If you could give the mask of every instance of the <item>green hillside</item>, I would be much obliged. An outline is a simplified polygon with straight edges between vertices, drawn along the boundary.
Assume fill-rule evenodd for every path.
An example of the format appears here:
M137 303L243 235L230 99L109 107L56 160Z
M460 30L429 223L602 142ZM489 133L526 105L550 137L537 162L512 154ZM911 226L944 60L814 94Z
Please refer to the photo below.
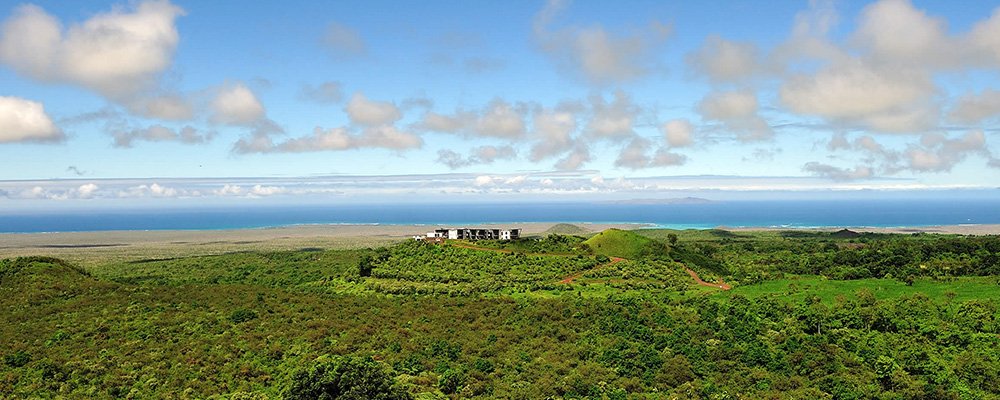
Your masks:
M584 242L587 245L597 254L605 255L611 257L619 257L629 259L643 258L667 252L667 246L652 239L640 235L633 232L617 229L609 229L595 235Z
M590 233L590 231L576 225L564 223L561 223L554 225L544 232L544 234L574 235L586 235Z

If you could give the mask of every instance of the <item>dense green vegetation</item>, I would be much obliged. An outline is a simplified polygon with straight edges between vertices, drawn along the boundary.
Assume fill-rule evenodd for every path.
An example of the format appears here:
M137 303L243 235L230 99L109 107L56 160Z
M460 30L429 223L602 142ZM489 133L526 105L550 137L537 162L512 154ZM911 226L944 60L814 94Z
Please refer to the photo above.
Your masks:
M612 231L589 238L553 235L517 241L433 244L411 241L380 249L239 253L99 265L84 269L52 257L30 257L0 260L0 397L133 398L492 398L889 399L1000 399L1000 290L997 261L1000 237L651 230L638 232ZM730 292L692 284L683 267L696 269L705 279L723 278L735 286Z

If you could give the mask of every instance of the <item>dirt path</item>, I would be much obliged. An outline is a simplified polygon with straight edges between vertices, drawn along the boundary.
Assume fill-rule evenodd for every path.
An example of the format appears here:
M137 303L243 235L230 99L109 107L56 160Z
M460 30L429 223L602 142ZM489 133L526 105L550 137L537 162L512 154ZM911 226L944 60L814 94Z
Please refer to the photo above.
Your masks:
M718 283L711 283L703 281L698 275L697 273L689 268L685 267L686 272L693 278L698 285L716 288L723 290L730 290L731 286L727 284L720 278Z
M611 261L597 266L591 269L587 270L580 271L571 275L567 276L558 282L558 284L571 284L574 280L579 278L587 272L601 269L605 267L613 265L620 262L625 261L625 259L617 257L611 257Z

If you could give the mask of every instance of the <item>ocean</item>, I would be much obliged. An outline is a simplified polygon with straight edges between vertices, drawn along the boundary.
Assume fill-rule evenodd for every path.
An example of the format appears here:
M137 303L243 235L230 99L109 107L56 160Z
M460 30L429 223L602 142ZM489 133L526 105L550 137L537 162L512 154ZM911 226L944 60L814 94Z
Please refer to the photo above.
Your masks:
M858 226L887 227L974 224L1000 224L1000 203L996 200L970 199L966 200L937 200L751 201L724 201L701 204L634 204L571 202L561 203L433 204L391 204L369 205L215 207L208 208L109 210L0 213L0 233L17 233L128 230L203 230L260 228L307 224L343 224L458 225L484 223L553 222L636 223L681 229L705 229L719 227L786 227L793 228Z

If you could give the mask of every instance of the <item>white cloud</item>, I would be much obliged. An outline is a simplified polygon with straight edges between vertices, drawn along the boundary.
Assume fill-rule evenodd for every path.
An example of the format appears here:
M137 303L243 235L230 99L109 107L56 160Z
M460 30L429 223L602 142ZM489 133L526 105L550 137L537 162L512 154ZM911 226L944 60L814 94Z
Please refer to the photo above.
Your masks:
M485 109L476 126L476 130L480 135L493 137L506 138L510 139L522 136L525 132L524 114L527 112L523 109L520 109L499 99L495 99Z
M701 48L687 57L688 65L697 73L703 75L713 82L736 82L748 79L765 72L764 62L757 48L753 43L745 42L738 42L727 40L716 35L709 35Z
M591 161L591 155L589 150L585 144L577 143L568 154L558 161L555 165L556 168L560 170L578 170L585 164Z
M637 117L641 110L624 91L616 90L613 95L614 99L610 102L606 102L603 96L597 95L590 96L591 116L585 127L585 133L599 138L620 139L628 138L634 134L633 128Z
M287 193L289 191L283 187L273 186L265 186L258 184L256 184L248 191L249 195L263 197Z
M770 139L773 135L773 131L767 122L758 115L759 104L755 94L748 91L709 92L698 106L698 110L702 117L708 120L722 122L726 129L736 134L738 139L742 141L756 141Z
M373 126L391 124L399 120L402 116L400 109L394 104L390 102L374 101L369 99L362 93L356 92L346 106L345 110L352 122L366 126Z
M982 131L972 131L958 138L949 139L942 135L932 134L923 135L921 139L921 146L911 146L905 153L908 164L912 170L924 172L945 172L950 170L969 155L978 154L988 157L990 156L986 147L985 136Z
M75 194L77 198L87 199L93 197L95 193L99 190L99 186L93 183L88 183L80 186L75 190Z
M861 14L858 28L853 37L853 42L866 51L869 58L880 64L910 66L915 64L925 66L937 66L959 62L959 54L955 54L958 47L951 43L946 33L947 27L944 20L928 16L924 11L916 9L908 0L881 0L866 7Z
M65 140L65 135L61 130L52 120L46 112L42 103L15 97L0 96L0 143L21 142L53 142Z
M473 165L490 164L498 160L516 158L516 152L512 146L482 146L471 150L469 157L464 157L460 154L454 151L445 149L439 150L437 162L447 165L450 169L455 169Z
M213 122L237 126L253 126L265 118L266 112L263 106L254 93L242 83L235 83L220 89L211 104L213 114L211 118Z
M477 176L474 180L474 185L478 187L485 187L494 185L494 179L490 176L484 175L482 176Z
M138 97L129 101L124 105L133 113L142 116L155 118L163 120L183 121L192 119L194 116L194 108L190 100L182 96L174 94L166 94L164 95Z
M336 151L350 149L356 147L357 143L356 138L351 135L347 129L342 127L325 130L318 127L314 129L313 135L289 139L277 146L273 151L286 152Z
M838 136L827 146L833 150L857 150L865 155L864 162L877 167L868 167L868 176L876 174L892 175L904 171L919 172L946 172L973 155L981 156L991 163L994 159L987 146L984 132L976 130L954 138L941 134L923 134L919 142L908 144L904 150L896 150L885 147L870 136L862 136L850 142L845 137ZM863 171L857 168L853 171L828 167L819 163L809 163L807 170L815 174L832 177L837 176L841 179L850 179L853 175L847 172L853 172L858 176Z
M838 123L858 124L871 129L887 132L907 132L927 130L936 120L934 110L928 108L928 103L937 91L928 74L917 70L881 69L856 61L824 69L814 75L797 75L786 81L780 89L780 99L787 108L796 113L819 116Z
M529 159L535 162L564 153L572 148L574 143L572 135L577 130L577 123L575 114L568 110L543 109L535 113L533 117L533 135L538 141L531 149Z
M359 133L354 133L346 127L339 127L325 130L317 126L311 135L288 139L276 144L268 135L255 135L240 140L234 146L234 150L238 153L293 153L327 151L339 151L366 148L380 148L400 151L417 148L423 146L423 140L418 136L409 132L402 131L392 126L384 125L364 129Z
M203 133L190 126L185 126L178 131L159 124L144 128L139 128L128 130L115 130L110 133L114 140L113 145L116 147L122 147L126 148L131 147L136 140L155 142L177 142L185 144L199 144L208 142L214 137L215 133L211 132Z
M661 129L666 141L670 147L685 147L693 144L693 139L692 135L694 128L692 124L686 119L674 119L664 124Z
M989 89L985 89L977 94L967 94L958 98L949 115L951 119L961 123L976 124L983 122L985 120L1000 116L1000 91Z
M409 132L402 131L392 126L381 126L382 127L367 128L357 140L357 147L386 148L384 149L402 150L418 148L423 145L423 140L418 136Z
M244 195L245 191L241 186L232 184L226 184L220 188L213 191L214 195L225 196L240 196Z
M551 21L566 5L566 1L550 0L543 9L534 18L534 34L542 50L561 67L581 76L590 82L602 85L629 81L646 75L656 68L652 57L656 49L662 45L670 35L672 28L655 21L646 29L631 35L619 36L611 34L600 25L596 25L586 28L569 27L554 31L550 30Z
M652 145L648 140L640 138L636 138L623 148L615 162L615 166L636 169L644 168L649 165L648 148Z
M472 137L491 137L512 140L523 137L526 131L525 119L528 112L527 106L523 104L512 104L496 97L480 111L456 110L451 116L430 111L426 112L421 121L416 125L419 129L436 132L460 134Z
M636 138L623 148L615 162L615 166L628 168L633 170L642 169L653 167L658 167L682 165L687 161L687 157L681 154L671 152L665 147L660 148L650 157L649 152L653 145L652 141L642 138Z
M857 166L852 169L841 168L830 165L817 162L809 162L802 168L806 171L814 175L838 181L844 181L868 179L873 177L874 172L870 167L864 166Z
M137 3L133 8L118 8L106 13L98 14L79 24L74 24L65 30L56 18L35 5L24 5L17 8L12 16L3 23L0 41L0 60L21 74L43 81L70 82L90 88L110 98L121 100L154 87L158 76L171 64L174 51L179 41L174 19L184 14L183 10L165 0L152 0Z

